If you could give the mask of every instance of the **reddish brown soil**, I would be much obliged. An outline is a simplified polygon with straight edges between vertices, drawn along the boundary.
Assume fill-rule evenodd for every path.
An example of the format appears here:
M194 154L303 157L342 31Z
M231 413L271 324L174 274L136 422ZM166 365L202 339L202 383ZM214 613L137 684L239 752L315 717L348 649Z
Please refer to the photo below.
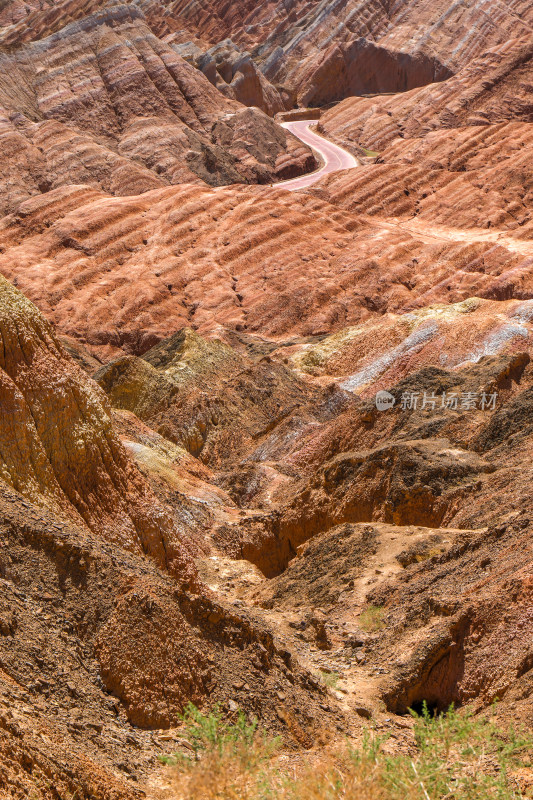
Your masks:
M189 324L203 331L216 331L218 325L274 336L327 334L389 310L399 312L438 302L456 302L475 295L499 299L531 297L531 245L522 239L523 229L499 234L431 226L418 229L414 224L370 219L314 197L254 188L226 189L217 192L186 186L160 190L134 198L114 199L85 187L56 190L19 206L18 213L0 222L0 269L68 335L79 337L97 352L110 353L121 347L131 353L143 354L152 344ZM340 179L330 178L325 185L334 189ZM356 170L349 184L360 179ZM469 217L476 207L468 205Z
M217 701L233 720L239 707L296 751L347 735L358 738L369 720L398 747L413 746L409 706L445 709L451 702L480 712L499 697L497 717L533 727L531 633L531 499L533 434L533 292L531 4L521 0L498 5L489 20L481 0L466 4L404 0L386 12L384 3L215 3L150 0L113 6L97 0L0 2L0 640L0 795L19 800L126 800L157 796L166 776L158 757L179 747L178 715L189 700L208 710ZM264 185L314 169L316 157L268 115L295 102L326 103L353 93L395 92L374 97L349 97L321 115L319 131L359 157L362 167L331 175L302 193ZM394 407L379 411L376 392L387 391Z

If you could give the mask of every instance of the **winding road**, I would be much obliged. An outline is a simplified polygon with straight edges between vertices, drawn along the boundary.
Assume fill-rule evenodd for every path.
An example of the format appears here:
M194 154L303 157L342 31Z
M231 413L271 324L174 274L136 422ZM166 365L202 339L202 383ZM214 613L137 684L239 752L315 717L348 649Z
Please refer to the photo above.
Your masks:
M276 188L281 188L291 191L295 191L312 185L328 174L342 170L353 169L360 166L358 160L346 150L336 145L310 130L310 126L316 124L316 120L305 120L303 121L286 122L281 125L288 130L322 157L324 164L320 169L312 173L276 184Z

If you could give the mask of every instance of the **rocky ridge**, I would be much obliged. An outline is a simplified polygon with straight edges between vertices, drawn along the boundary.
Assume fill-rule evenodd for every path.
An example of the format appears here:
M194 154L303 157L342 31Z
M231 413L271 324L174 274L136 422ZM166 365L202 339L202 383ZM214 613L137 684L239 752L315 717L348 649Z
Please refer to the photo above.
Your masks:
M435 79L442 79L459 70L490 47L501 44L514 37L530 35L532 22L530 5L522 0L494 6L480 0L468 5L422 0L405 0L390 7L378 1L364 4L349 0L333 3L317 2L288 5L282 3L250 4L233 8L223 4L187 3L183 1L172 4L172 12L180 17L188 27L193 26L209 39L218 41L229 36L239 45L259 44L253 52L268 80L295 88L302 104L338 100L342 91L402 91Z
M524 0L488 7L485 0L478 0L466 7L459 3L450 8L448 1L406 0L390 8L378 1L362 5L351 0L342 0L333 4L318 0L308 3L244 3L233 4L158 0L139 0L129 5L142 13L156 36L183 43L193 41L216 44L231 38L234 47L250 52L263 77L250 61L239 78L237 92L255 83L254 98L261 100L267 80L295 91L301 104L322 103L340 99L351 92L401 91L450 76L484 53L486 49L503 44L511 38L529 36L533 22L529 4ZM104 0L65 0L53 5L44 0L38 3L6 2L1 17L0 46L14 48L30 41L36 41L100 10ZM271 103L277 89L269 87Z
M286 192L248 187L223 189L214 193L200 187L182 186L156 190L134 198L113 198L84 186L58 189L20 205L16 214L5 217L0 225L0 269L58 325L62 334L77 337L101 356L121 349L139 355L180 328L193 325L202 332L216 331L218 325L274 337L326 334L387 311L402 312L438 303L459 302L475 295L489 299L529 299L531 245L513 215L496 206L496 194L487 196L495 204L485 208L485 221L494 212L499 225L491 231L432 225L430 198L427 218L411 221L409 212L416 200L414 180L420 174L419 192L427 192L424 175L407 165L400 167L413 190L409 198L401 188L393 195L388 190L388 175L399 166L377 166L328 178L322 188L294 197ZM360 185L373 211L381 196L389 209L403 208L410 219L394 220L384 214L361 215L351 193ZM475 204L464 200L465 228L481 220ZM491 168L503 183L514 161L509 158ZM509 190L511 200L524 189L516 182ZM371 196L364 179L370 172L375 183ZM438 206L439 222L445 217L447 205ZM461 170L458 180L466 183L471 173ZM528 170L527 149L522 149L524 168Z
M333 176L324 197L344 208L399 221L404 229L440 238L462 238L461 230L480 229L499 231L494 241L503 242L507 233L525 243L531 240L531 176L530 172L531 124L530 83L532 74L531 41L517 40L490 52L446 82L402 95L401 110L398 97L347 100L325 114L320 123L322 132L349 147L371 154L373 163L357 173ZM525 254L528 246L517 245Z
M0 115L4 152L9 155L2 167L2 209L4 213L29 196L71 183L88 183L118 195L134 195L169 184L191 182L211 184L269 182L311 170L315 162L310 151L258 109L248 109L233 100L227 99L197 70L151 32L136 6L118 5L100 10L38 41L0 55L3 76L0 86Z
M155 499L129 459L113 429L107 399L69 358L47 323L31 304L2 277L1 282L2 296L0 326L3 358L0 363L3 387L2 481L28 500L44 508L58 519L78 526L84 524L103 538L131 551L150 553L159 565L166 568L185 584L195 585L196 573L192 560L193 552L181 538L164 509L155 503Z
M366 143L368 148L382 151L396 139L423 138L433 131L454 130L459 128L486 126L508 122L531 122L530 86L531 76L532 45L529 38L508 40L498 47L491 49L465 66L452 77L436 85L430 85L402 95L370 98L350 98L324 114L321 123L322 130L329 136L349 147L358 140Z
M275 87L268 81L256 65L250 54L236 46L230 38L208 49L203 49L193 42L187 41L180 44L173 44L174 49L188 61L203 72L212 84L224 95L245 105L258 107L270 116L274 116L278 113L293 108L295 95L281 87ZM164 38L166 42L173 43L174 36Z

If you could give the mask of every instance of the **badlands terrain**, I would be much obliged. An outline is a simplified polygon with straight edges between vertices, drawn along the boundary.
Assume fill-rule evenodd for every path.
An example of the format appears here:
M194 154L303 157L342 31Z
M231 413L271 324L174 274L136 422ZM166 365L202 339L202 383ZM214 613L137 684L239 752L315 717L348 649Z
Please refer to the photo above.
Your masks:
M163 759L184 746L178 718L189 701L208 712L217 704L230 721L241 711L281 740L290 760L375 729L397 752L414 752L412 709L443 713L451 704L477 715L492 709L497 723L533 729L533 363L533 5L527 0L282 0L133 0L0 0L0 797L12 800L130 800L179 797ZM533 786L531 771L515 778L521 792Z

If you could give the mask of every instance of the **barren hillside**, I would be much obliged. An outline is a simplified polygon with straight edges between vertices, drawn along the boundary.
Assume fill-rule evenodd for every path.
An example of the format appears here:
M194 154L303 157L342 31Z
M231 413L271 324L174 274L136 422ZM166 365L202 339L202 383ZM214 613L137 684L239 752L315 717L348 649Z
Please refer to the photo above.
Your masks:
M292 775L347 739L357 748L370 728L389 737L386 752L415 758L420 747L408 709L428 707L436 719L450 707L533 731L531 627L531 458L533 438L533 128L532 5L524 0L505 3L404 0L400 2L219 2L67 0L0 1L0 553L0 795L13 800L183 800L167 758L192 752L179 718L188 701L239 726L239 710L269 736L280 735L283 774ZM313 148L281 125L280 112L301 119ZM528 764L512 772L513 789L527 796L533 781ZM484 775L503 774L489 755L479 761ZM305 190L290 180L312 172Z

